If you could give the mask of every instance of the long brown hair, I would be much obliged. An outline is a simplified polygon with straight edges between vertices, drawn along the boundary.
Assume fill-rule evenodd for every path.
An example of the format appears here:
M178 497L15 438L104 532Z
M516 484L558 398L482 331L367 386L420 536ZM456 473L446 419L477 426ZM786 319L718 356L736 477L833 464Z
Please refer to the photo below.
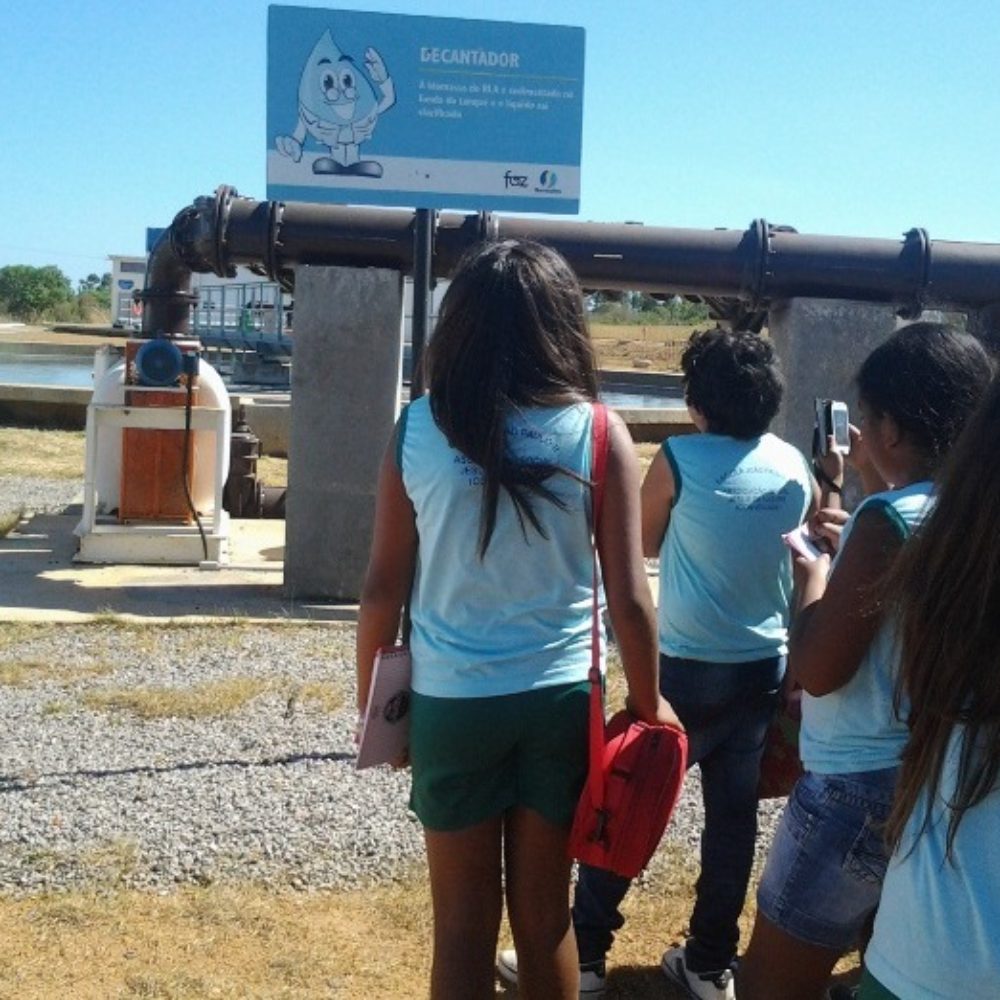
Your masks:
M506 240L473 248L461 259L444 299L426 357L432 415L451 445L482 468L484 475L478 556L484 557L495 528L500 489L508 491L523 532L526 521L544 537L544 530L535 512L532 498L537 497L561 507L563 503L545 481L561 469L545 463L518 463L507 446L506 423L508 415L519 407L550 406L597 399L596 365L580 287L568 263L552 249L530 241Z
M968 423L944 464L936 507L911 543L904 547L891 574L888 589L897 618L901 652L901 666L896 688L896 709L908 700L909 741L904 751L894 806L885 830L891 847L899 847L905 826L925 791L928 795L920 830L926 830L938 791L952 733L957 725L961 742L956 793L950 801L947 846L949 856L962 817L995 787L1000 769L1000 545L1000 464L997 460L997 445L1000 440L1000 380L995 380L982 403Z

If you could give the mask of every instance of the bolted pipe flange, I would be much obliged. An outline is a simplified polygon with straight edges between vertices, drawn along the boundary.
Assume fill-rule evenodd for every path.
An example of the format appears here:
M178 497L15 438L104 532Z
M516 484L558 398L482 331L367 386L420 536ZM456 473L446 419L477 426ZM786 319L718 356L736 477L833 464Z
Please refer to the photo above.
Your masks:
M911 300L897 308L897 314L900 318L910 320L919 318L924 308L929 287L929 279L931 263L931 243L927 229L915 227L904 233L904 241L900 256L910 274L913 287Z
M267 275L271 280L279 284L283 291L291 293L294 289L294 276L292 271L281 268L280 251L282 247L280 237L286 203L278 201L269 202L267 239L263 264Z

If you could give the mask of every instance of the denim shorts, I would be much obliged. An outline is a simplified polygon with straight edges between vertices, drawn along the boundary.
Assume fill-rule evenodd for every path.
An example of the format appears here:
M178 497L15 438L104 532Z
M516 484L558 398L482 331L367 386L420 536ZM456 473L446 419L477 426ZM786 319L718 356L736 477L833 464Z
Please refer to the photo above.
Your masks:
M798 940L843 953L855 946L862 929L877 907L889 857L882 831L890 810L898 769L831 775L808 772L795 784L777 829L757 892L758 909L766 919Z

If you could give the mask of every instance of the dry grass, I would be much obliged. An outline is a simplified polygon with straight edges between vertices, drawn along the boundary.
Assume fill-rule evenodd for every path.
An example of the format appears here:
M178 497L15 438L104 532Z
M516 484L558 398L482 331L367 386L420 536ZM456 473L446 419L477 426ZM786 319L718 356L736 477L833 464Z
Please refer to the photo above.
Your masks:
M395 886L353 892L293 894L252 888L219 887L182 889L168 895L123 891L88 894L77 893L22 900L0 900L0 995L25 1000L131 998L315 998L399 998L425 995L429 975L430 903L425 877L419 873ZM608 997L663 997L665 991L655 966L662 948L678 939L687 915L692 871L634 891L627 901L628 922L614 951L614 970L609 979Z
M83 665L22 660L0 662L0 687L16 687L21 688L52 681L64 686L110 674L114 670L109 664L101 663Z
M95 330L83 332L54 331L51 325L41 324L30 324L0 331L0 341L10 341L20 343L49 343L78 346L83 345L96 347L106 343L120 344L124 338L124 331L108 332L106 317L103 323L98 323Z
M295 686L289 696L290 704L296 704L328 714L338 711L343 705L345 698L343 689L338 685L329 681L316 681L305 683Z
M681 354L695 328L687 326L604 325L591 324L591 333L598 359L599 367L607 369L616 369L640 367L653 371L679 372Z
M352 893L282 894L253 889L184 889L166 896L132 892L87 895L73 894L18 901L0 901L0 996L31 1000L72 997L76 1000L104 1000L108 998L269 998L285 1000L327 997L402 997L422 995L427 978L426 942L429 938L429 898L422 879L400 887Z
M288 459L269 456L263 456L258 460L257 471L259 479L268 486L286 486L288 482Z
M644 478L657 452L662 445L658 443L636 443L635 449L639 463L642 477Z
M151 687L127 688L87 692L82 700L87 707L96 710L128 712L142 719L183 718L192 719L224 716L235 713L270 687L268 681L256 678L238 677L209 682L185 688Z
M20 508L15 511L0 513L0 538L6 537L20 522L24 512L24 508Z
M405 998L425 995L429 972L431 917L429 894L424 873L416 873L396 885L351 892L289 893L250 887L183 888L165 895L112 889L20 899L0 899L0 996L23 1000L137 998L245 1000L307 1000L311 998ZM657 967L662 950L684 939L696 871L691 857L662 847L653 873L632 889L623 906L627 920L610 956L607 1000L680 998L664 981ZM116 845L94 860L111 871L129 866L130 845ZM742 921L745 941L754 915L751 904ZM500 944L507 946L511 939L505 925ZM498 995L516 996L498 985ZM842 964L847 968L857 965L853 957Z
M237 712L254 699L266 693L277 692L286 702L286 711L290 713L300 708L329 714L341 709L346 698L342 685L331 681L301 682L282 677L267 678L233 677L186 687L147 687L121 688L88 692L80 699L87 708L98 711L127 712L145 720L172 718L194 719L223 717Z
M35 477L57 479L78 479L83 477L85 451L84 432L23 428L0 428L0 476Z

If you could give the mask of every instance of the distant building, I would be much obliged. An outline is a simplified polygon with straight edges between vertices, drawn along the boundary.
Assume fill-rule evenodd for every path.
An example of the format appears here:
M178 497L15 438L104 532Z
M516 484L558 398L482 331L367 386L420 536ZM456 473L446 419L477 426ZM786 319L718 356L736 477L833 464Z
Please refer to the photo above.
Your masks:
M193 332L200 333L206 330L256 332L273 335L288 332L292 297L280 292L277 285L267 281L243 266L237 266L234 278L220 277L212 273L193 273L192 290L200 293L200 300L193 316ZM111 317L113 326L128 329L140 329L142 320L142 305L134 296L145 287L148 256L164 229L148 228L146 235L146 256L108 255L111 262ZM407 276L404 283L404 340L409 343L412 306L412 280ZM431 302L431 321L435 319L448 282L440 281L436 285ZM279 300L282 304L280 311L274 307Z
M120 327L137 329L141 326L142 304L134 299L134 294L145 287L147 256L110 255L111 267L111 311L112 324ZM234 278L221 278L214 274L196 273L192 275L192 289L196 291L205 286L255 285L261 286L262 278L240 265Z

